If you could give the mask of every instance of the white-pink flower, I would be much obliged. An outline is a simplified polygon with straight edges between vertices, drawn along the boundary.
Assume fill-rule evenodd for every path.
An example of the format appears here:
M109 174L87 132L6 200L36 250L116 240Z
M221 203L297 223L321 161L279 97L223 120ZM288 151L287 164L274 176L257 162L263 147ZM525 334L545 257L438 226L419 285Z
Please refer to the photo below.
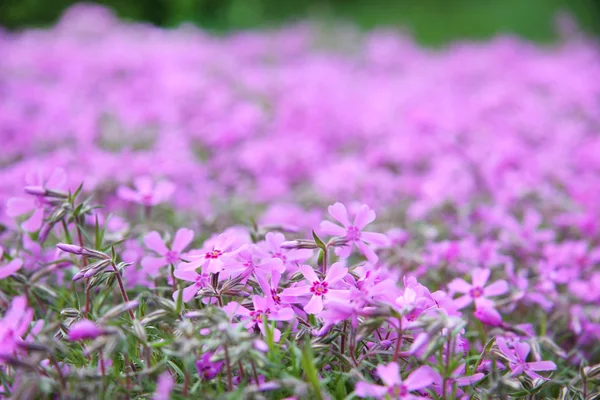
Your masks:
M379 246L386 246L390 243L386 235L380 233L370 232L364 232L363 229L375 220L376 216L375 212L366 205L361 205L356 213L353 223L351 222L346 208L342 203L337 202L328 207L329 214L343 226L337 225L329 221L322 221L320 225L321 231L327 234L345 238L349 243L345 246L336 249L336 253L342 257L348 257L354 244L359 250L369 261L373 263L377 262L378 258L374 251L368 245Z

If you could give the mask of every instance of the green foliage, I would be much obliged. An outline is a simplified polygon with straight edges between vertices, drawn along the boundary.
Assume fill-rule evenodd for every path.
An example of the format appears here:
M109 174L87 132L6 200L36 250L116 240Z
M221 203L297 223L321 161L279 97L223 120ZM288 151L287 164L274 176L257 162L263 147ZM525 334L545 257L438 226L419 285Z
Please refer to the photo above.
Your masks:
M112 7L120 17L135 20L147 21L160 26L176 26L183 22L192 22L210 30L222 32L231 30L270 26L301 19L319 19L326 23L338 19L351 21L366 29L382 26L406 26L413 32L419 41L429 44L441 44L457 38L484 38L500 32L511 32L535 40L545 41L554 38L553 18L558 11L565 10L573 14L588 31L599 32L600 3L593 0L376 0L150 0L101 0L94 2ZM77 2L73 0L1 0L0 5L0 24L12 29L28 26L47 25L57 20L64 9Z

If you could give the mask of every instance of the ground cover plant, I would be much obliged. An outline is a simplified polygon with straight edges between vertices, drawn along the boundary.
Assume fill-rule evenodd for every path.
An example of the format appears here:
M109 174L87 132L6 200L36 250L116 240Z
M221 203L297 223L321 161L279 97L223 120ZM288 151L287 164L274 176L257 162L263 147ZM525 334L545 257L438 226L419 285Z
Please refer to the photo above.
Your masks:
M600 374L600 253L599 240L600 149L600 55L596 44L562 21L564 40L551 46L539 46L508 36L481 43L457 43L436 51L420 47L407 37L391 31L357 32L347 26L331 29L308 25L215 37L189 26L168 30L120 21L104 8L80 6L70 9L54 28L0 34L0 209L2 228L0 236L0 392L10 398L339 398L441 399L534 398L590 399L598 397Z

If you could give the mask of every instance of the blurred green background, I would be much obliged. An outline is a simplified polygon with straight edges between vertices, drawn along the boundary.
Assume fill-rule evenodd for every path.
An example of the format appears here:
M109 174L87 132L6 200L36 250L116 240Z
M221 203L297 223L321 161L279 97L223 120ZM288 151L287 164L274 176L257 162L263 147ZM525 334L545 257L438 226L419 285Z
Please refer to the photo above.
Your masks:
M334 20L351 21L366 29L378 26L406 26L421 43L436 45L460 38L485 38L500 32L514 33L537 41L549 41L555 38L554 17L558 11L567 11L576 19L584 31L597 35L600 30L600 0L100 0L95 2L112 7L118 15L126 19L147 21L160 26L175 26L184 21L193 22L205 28L219 32L250 28L275 26L287 22L311 18L328 22ZM77 2L73 0L0 0L0 24L9 29L20 29L33 26L46 26L57 20L64 9Z

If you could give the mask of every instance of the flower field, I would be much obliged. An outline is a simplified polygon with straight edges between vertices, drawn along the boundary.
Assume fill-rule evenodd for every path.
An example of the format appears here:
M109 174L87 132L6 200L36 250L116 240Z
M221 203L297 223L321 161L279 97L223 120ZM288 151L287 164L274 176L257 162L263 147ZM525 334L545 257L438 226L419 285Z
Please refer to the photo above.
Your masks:
M102 7L79 6L69 9L55 27L0 34L0 268L0 399L181 399L185 398L270 399L419 399L600 399L600 51L596 43L573 30L553 45L539 45L506 35L483 42L457 42L440 49L425 48L394 30L359 31L347 26L327 27L305 24L217 36L187 25L171 30L122 21Z

